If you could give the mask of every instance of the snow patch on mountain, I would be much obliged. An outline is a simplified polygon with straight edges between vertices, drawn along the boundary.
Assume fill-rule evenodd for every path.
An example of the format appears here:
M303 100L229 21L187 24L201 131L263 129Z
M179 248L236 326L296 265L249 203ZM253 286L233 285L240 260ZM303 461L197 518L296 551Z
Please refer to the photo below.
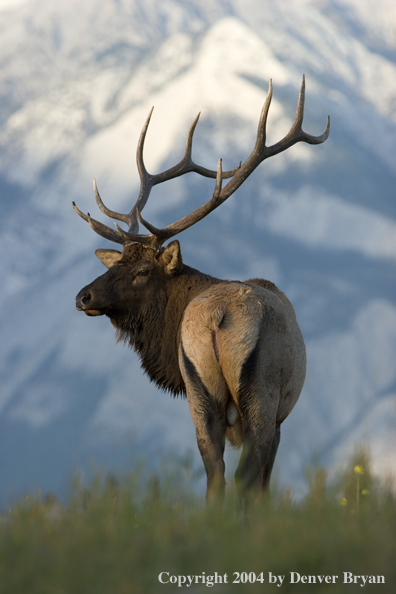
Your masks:
M284 234L313 248L320 247L332 250L353 250L371 258L377 258L396 259L396 222L367 208L354 204L350 204L336 196L326 195L321 188L317 188L305 185L297 190L293 195L279 191L273 188L262 188L261 193L264 208L259 210L255 219L255 224L280 234Z

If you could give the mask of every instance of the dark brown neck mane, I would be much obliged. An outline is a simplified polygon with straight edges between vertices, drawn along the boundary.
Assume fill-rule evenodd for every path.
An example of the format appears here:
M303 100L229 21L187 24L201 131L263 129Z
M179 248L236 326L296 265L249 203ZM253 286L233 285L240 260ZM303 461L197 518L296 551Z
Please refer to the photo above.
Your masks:
M152 382L153 381L160 387L176 395L185 393L185 385L180 373L178 361L178 352L180 336L180 325L185 308L192 299L211 285L221 282L225 282L200 272L184 264L181 273L168 281L166 289L158 296L155 302L148 303L142 307L138 315L134 315L127 311L121 318L110 318L117 331L116 337L118 341L124 342L137 352L141 360L143 368Z

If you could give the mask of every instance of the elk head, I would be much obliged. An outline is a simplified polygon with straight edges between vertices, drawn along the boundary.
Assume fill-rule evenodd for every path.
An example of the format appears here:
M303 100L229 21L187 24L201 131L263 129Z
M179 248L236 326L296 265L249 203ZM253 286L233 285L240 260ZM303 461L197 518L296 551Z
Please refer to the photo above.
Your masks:
M324 133L318 137L305 133L302 128L305 93L305 78L303 77L294 123L284 138L272 146L266 147L266 123L272 96L272 84L270 80L268 93L260 117L255 147L245 163L231 171L223 172L220 158L217 171L209 170L202 166L195 164L192 158L192 146L193 136L200 114L196 118L188 133L184 156L179 163L164 172L153 175L146 170L143 159L144 142L153 109L149 114L141 133L137 149L137 164L141 182L138 199L129 213L123 214L115 212L107 208L102 201L94 180L94 192L98 207L105 215L128 224L127 232L116 223L116 231L80 211L73 201L73 208L99 235L123 246L123 253L113 250L97 250L96 255L109 270L79 293L76 299L77 308L89 315L99 315L106 314L111 317L127 303L137 312L143 301L149 299L151 295L161 293L165 281L180 273L183 265L178 242L174 241L166 247L162 247L165 242L202 219L228 199L257 167L262 161L283 151L300 141L312 144L321 144L329 137L330 125L329 117ZM153 186L189 172L195 172L204 176L216 179L215 189L210 200L180 220L159 230L144 219L141 214ZM139 222L151 233L139 235ZM232 178L223 188L222 180Z
M158 302L165 294L166 281L181 271L182 261L179 243L174 241L164 249L157 250L148 245L137 243L126 243L122 252L108 249L99 249L95 252L100 261L108 268L108 272L99 277L92 283L82 289L76 298L76 308L90 316L107 315L114 320L122 318L127 310L129 317L136 317L148 303Z

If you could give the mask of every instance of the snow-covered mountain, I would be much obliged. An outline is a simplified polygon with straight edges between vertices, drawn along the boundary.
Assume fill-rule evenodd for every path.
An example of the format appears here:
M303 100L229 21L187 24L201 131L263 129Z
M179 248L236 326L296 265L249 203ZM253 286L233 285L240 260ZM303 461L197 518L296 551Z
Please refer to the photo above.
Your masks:
M264 163L226 204L180 236L184 259L191 265L218 277L240 279L259 276L273 280L293 301L308 348L308 374L302 397L284 426L276 467L280 480L297 488L305 464L313 459L338 466L356 443L370 443L377 472L395 471L396 421L396 266L396 65L395 10L388 0L361 3L356 0L188 0L51 1L33 0L0 11L0 165L1 327L0 372L1 498L36 488L64 493L72 470L92 465L126 469L143 454L153 463L169 452L183 455L190 448L196 453L195 432L186 401L172 399L148 382L134 353L113 341L113 330L107 319L90 319L75 311L74 298L79 289L103 272L93 250L107 245L72 211L71 202L99 217L92 193L92 177L96 178L104 201L114 210L127 211L137 196L138 178L134 158L137 140L150 107L156 105L145 145L145 162L150 171L162 170L180 160L188 128L199 110L203 112L194 140L194 160L214 170L220 156L228 169L245 160L254 145L257 123L271 77L275 90L268 123L268 143L277 142L291 127L303 72L307 83L304 129L314 135L323 132L328 113L333 120L330 139L318 148L300 144ZM190 174L153 189L144 217L160 227L177 219L210 198L214 182Z

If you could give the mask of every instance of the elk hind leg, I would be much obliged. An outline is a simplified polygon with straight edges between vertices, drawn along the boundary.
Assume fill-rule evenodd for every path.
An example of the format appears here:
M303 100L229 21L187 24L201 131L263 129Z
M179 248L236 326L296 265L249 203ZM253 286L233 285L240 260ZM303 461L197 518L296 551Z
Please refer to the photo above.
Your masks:
M280 426L277 426L276 428L274 437L272 443L270 452L266 462L260 471L258 479L258 485L261 490L268 490L269 488L270 480L276 456L280 441Z
M276 422L276 410L273 404L273 400L266 390L256 393L254 389L250 389L248 393L243 394L240 398L240 405L243 436L243 449L240 461L235 474L236 483L242 499L246 498L250 492L258 494L268 490L271 475L280 440L280 427Z
M219 411L213 410L200 419L202 421L196 424L197 443L204 465L207 476L207 484L206 497L207 503L217 501L221 503L224 499L225 491L225 466L224 459L225 437L225 424L219 417Z
M220 373L216 375L216 382L212 378L206 377L205 368L201 368L198 363L194 364L188 356L182 345L180 358L182 375L186 385L187 398L192 418L196 428L197 443L204 465L207 476L207 487L206 496L207 502L217 501L222 502L225 494L225 469L224 458L226 423L226 401L227 387Z

